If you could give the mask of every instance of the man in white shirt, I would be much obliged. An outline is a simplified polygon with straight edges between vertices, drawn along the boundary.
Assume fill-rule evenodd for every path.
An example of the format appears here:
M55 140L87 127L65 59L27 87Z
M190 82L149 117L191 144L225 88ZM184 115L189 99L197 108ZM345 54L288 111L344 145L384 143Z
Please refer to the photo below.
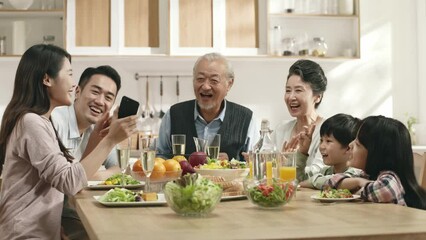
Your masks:
M81 75L76 91L74 105L56 108L51 115L53 124L63 145L67 148L74 157L74 161L79 161L89 152L85 152L88 144L91 133L94 131L95 125L106 114L108 114L115 101L118 92L121 86L121 79L118 73L111 66L100 66L96 68L87 68ZM88 239L87 235L75 210L68 205L67 196L65 196L63 213L62 214L62 225L66 234L71 239ZM100 170L90 179L104 180L113 174L121 172L118 163L116 150L113 149L104 163L106 170Z

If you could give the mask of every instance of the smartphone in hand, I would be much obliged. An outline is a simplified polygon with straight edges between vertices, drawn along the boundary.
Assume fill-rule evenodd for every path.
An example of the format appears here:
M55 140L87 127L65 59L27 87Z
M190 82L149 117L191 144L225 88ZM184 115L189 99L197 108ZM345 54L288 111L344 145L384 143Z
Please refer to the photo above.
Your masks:
M136 115L138 111L139 107L139 102L128 97L124 96L123 96L120 103L118 114L118 118L122 118L133 115Z

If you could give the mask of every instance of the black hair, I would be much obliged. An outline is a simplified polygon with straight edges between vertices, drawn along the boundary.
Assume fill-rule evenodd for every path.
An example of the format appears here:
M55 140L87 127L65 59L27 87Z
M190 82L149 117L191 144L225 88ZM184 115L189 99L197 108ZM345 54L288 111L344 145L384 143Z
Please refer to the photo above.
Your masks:
M90 78L94 75L98 74L106 76L112 79L115 83L117 87L117 92L120 90L121 86L121 78L117 71L113 68L112 67L107 65L103 65L95 68L91 67L85 69L82 74L81 76L78 84L81 89L83 89L89 81Z
M414 170L413 153L411 143L411 138L408 130L404 124L397 120L381 116L370 116L363 120L357 136L358 141L368 150L365 171L369 176L371 180L376 180L380 173L386 170L395 172L400 179L405 191L404 199L408 206L422 209L426 209L426 190L422 189L415 178Z
M52 45L39 44L31 47L23 54L19 63L16 73L13 92L11 100L7 106L3 115L0 132L0 174L2 171L6 154L7 144L11 134L16 125L26 113L34 113L40 115L47 113L50 108L50 101L47 87L43 84L43 80L46 74L53 79L57 78L66 58L71 62L71 55L62 48ZM58 138L58 142L60 149L69 162L74 159Z
M320 137L327 135L328 136L334 135L332 136L343 146L347 147L355 138L361 122L361 120L350 115L341 113L333 116L324 121L320 129Z
M314 95L321 95L319 102L315 103L315 108L317 108L321 102L327 85L327 79L325 75L323 70L319 64L310 60L302 59L297 61L290 67L289 72L287 79L288 80L292 75L296 75L300 77L302 81L308 83L311 87L313 91Z

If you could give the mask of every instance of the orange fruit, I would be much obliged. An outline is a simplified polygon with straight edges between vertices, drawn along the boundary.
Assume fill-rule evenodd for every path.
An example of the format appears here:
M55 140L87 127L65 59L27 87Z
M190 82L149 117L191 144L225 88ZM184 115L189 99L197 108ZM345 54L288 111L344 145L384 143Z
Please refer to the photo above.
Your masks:
M177 155L172 158L173 159L179 162L182 161L187 161L187 159L182 155Z
M168 159L163 163L166 169L166 176L173 177L176 175L178 176L180 172L181 168L181 166L177 160L172 159Z
M150 180L155 180L160 179L165 175L166 171L166 167L164 165L161 161L155 161L154 167L150 177L152 179Z
M159 162L163 164L165 160L165 159L158 157L156 157L155 160L155 162Z
M144 177L145 175L143 171L140 159L139 159L133 164L132 169L132 171L135 172L141 176Z

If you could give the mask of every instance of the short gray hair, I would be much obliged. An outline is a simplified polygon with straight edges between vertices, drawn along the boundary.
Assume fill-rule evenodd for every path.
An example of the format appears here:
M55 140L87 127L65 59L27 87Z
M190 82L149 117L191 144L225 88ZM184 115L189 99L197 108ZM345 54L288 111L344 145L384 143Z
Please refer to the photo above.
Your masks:
M221 61L224 65L226 70L226 77L227 77L229 81L234 79L234 71L232 66L229 62L224 56L219 53L214 52L212 53L208 53L198 58L194 65L193 70L193 76L195 79L196 69L199 63L203 60L205 60L209 62L217 61Z

